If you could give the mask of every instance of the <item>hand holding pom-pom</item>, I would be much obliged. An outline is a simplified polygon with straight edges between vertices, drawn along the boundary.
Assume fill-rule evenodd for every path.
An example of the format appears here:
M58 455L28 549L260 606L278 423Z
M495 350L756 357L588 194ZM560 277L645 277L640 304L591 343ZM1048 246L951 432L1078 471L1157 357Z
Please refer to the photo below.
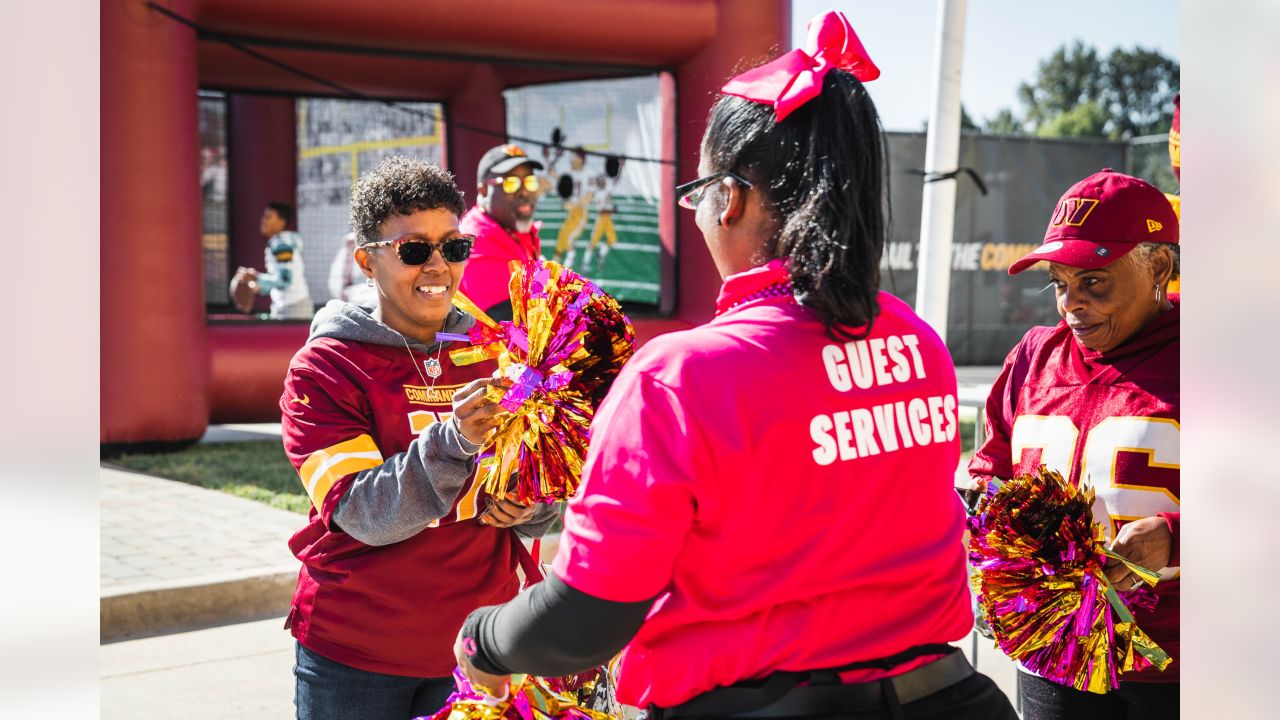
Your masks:
M1159 516L1143 518L1126 523L1120 530L1110 548L1112 552L1128 559L1133 563L1147 568L1162 569L1169 565L1172 545L1172 534L1165 520ZM1106 568L1107 579L1121 591L1140 587L1143 579L1131 571L1126 564L1116 558L1109 558Z
M481 457L481 482L490 497L507 497L523 505L568 499L576 491L587 452L591 421L614 379L636 348L634 328L614 298L569 269L552 262L512 263L511 293L513 320L496 322L462 295L455 295L453 303L478 319L466 337L473 346L449 351L455 364L463 365L488 359L497 359L501 381L486 389L486 397L504 409ZM513 489L506 483L513 475L517 478Z

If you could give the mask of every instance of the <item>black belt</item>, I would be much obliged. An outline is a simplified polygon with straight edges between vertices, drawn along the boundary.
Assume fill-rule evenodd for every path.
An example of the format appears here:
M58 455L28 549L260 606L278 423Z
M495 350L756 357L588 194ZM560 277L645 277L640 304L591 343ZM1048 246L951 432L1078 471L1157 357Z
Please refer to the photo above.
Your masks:
M904 673L880 680L845 684L836 683L797 685L798 681L808 679L810 673L774 673L760 683L750 686L742 684L715 689L672 708L650 707L649 719L654 720L702 717L773 718L847 714L851 712L884 709L911 703L965 680L976 672L962 653L950 647L950 653L944 657ZM822 676L833 677L832 673L823 671Z

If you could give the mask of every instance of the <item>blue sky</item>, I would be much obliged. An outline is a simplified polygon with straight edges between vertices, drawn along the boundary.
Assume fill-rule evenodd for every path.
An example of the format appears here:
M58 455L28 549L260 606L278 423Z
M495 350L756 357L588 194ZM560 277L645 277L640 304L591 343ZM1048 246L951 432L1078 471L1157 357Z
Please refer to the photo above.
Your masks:
M1020 112L1016 96L1017 86L1034 78L1039 62L1063 44L1077 38L1105 53L1116 47L1154 49L1181 62L1178 4L1175 0L1074 0L1068 4L1035 0L970 0L967 5L961 99L970 116L980 123L1006 106ZM808 19L830 9L844 12L883 75L868 86L887 130L921 130L929 112L937 2L933 0L792 0L792 44L799 47L805 41Z

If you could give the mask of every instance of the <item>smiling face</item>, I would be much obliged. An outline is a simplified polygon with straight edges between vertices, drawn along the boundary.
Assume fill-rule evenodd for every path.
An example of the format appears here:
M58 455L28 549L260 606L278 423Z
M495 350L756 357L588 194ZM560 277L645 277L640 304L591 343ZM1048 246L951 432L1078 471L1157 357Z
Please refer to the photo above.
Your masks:
M441 331L466 267L466 261L449 264L438 250L432 252L429 261L419 266L406 266L400 259L394 246L383 246L372 249L358 248L354 255L366 274L374 279L378 292L378 306L374 314L380 321L400 333L428 344L433 343L435 333ZM459 234L457 215L446 209L418 210L409 215L394 214L379 225L378 240L411 239L439 244Z
M524 179L535 173L531 164L524 164L500 175L489 174L482 182L479 191L484 211L504 228L511 232L528 233L532 225L534 212L539 194L528 191L524 186ZM498 180L505 177L519 177L522 183L515 193L511 194L506 193L501 186L494 185L487 181Z
M1163 295L1157 300L1157 288L1163 286L1156 277L1159 273L1148 263L1142 262L1130 254L1101 268L1088 270L1055 263L1050 264L1049 274L1055 288L1058 313L1067 323L1077 341L1087 349L1100 352L1111 350L1128 340L1149 323L1164 307Z

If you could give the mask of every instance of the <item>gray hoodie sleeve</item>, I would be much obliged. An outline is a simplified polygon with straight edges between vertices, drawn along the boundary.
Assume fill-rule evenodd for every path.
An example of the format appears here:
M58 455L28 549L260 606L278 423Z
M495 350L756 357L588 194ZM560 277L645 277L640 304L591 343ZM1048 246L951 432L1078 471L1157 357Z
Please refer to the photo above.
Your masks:
M379 466L357 473L351 485L341 497L333 514L333 521L345 532L360 542L374 546L387 545L407 539L427 528L430 523L448 514L466 482L475 469L474 453L480 448L464 439L455 421L431 424L411 443L406 451L390 456Z
M511 527L515 532L525 537L533 539L540 538L561 514L563 509L564 502L557 502L548 504L541 504L535 510L529 521L523 524Z

